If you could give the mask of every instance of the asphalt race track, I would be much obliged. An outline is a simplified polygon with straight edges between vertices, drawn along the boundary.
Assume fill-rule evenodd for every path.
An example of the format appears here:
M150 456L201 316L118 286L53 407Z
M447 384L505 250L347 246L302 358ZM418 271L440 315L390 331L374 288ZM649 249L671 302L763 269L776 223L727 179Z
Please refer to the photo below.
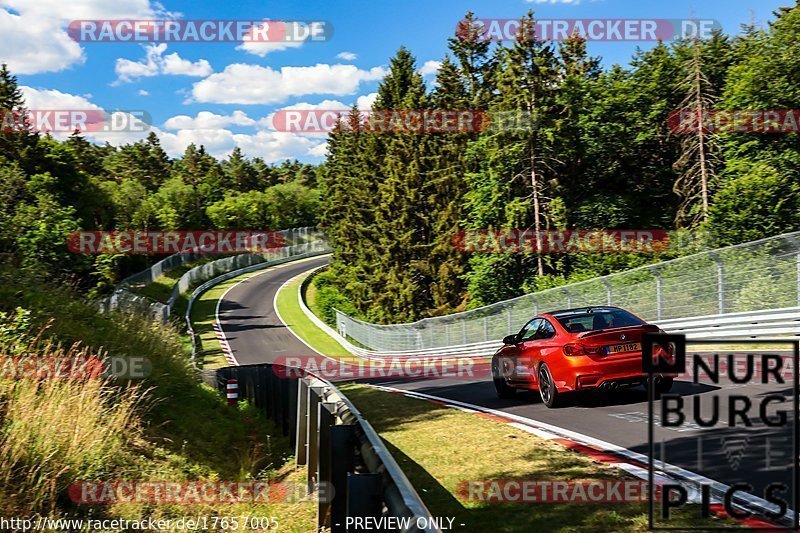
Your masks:
M762 491L768 483L781 482L792 488L792 452L793 440L792 379L787 379L785 384L734 384L725 378L716 383L703 379L696 385L689 379L677 379L670 394L680 395L685 403L686 422L681 427L665 428L656 423L656 458L729 485L745 481L755 486L754 494L763 497ZM642 387L623 389L613 393L575 398L562 408L548 410L538 398L538 394L521 392L514 399L502 400L496 397L492 384L486 376L476 379L396 379L370 380L374 383L460 401L509 413L549 424L615 444L639 453L648 455L648 411L647 394ZM288 355L314 355L313 351L294 336L278 318L273 308L274 294L285 281L307 270L326 263L328 259L323 257L264 272L232 288L219 306L221 324L240 365L274 361L276 357ZM747 396L753 403L748 412L753 427L743 427L739 418L737 427L727 427L728 401L732 395ZM779 410L786 411L788 423L782 427L769 427L760 416L759 408L763 399L770 394L784 398L785 403L767 405L764 412L771 422ZM707 420L712 413L712 396L719 396L720 423L708 429L694 423L692 405L696 397L700 403L700 415ZM654 403L654 413L660 413L661 401ZM791 503L791 492L782 496Z
M225 295L219 306L219 321L236 358L240 365L273 362L277 356L317 355L293 334L279 319L273 307L273 301L278 290L286 281L306 271L328 263L328 257L321 257L295 263L288 263L275 269L267 270L232 287Z

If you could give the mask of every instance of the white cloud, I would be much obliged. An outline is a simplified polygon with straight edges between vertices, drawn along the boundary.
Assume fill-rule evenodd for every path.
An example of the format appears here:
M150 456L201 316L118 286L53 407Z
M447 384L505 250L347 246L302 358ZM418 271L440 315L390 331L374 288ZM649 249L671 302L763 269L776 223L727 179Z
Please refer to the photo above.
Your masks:
M356 59L357 59L357 54L350 52L345 51L345 52L338 53L336 57L343 60L348 61L352 61Z
M101 110L101 107L94 104L84 97L62 92L57 90L43 89L38 89L27 86L20 86L25 102L26 109L35 110Z
M39 89L27 86L20 86L28 110L46 110L101 111L101 107L91 102L85 97L50 89ZM89 139L99 143L108 142L113 145L119 145L137 141L147 136L151 129L146 127L139 119L125 112L112 112L106 124L123 124L135 126L131 131L86 131L81 134ZM57 131L50 133L57 139L64 140L70 136L72 132ZM158 129L152 128L154 132L159 133Z
M11 71L16 74L30 74L59 71L84 62L85 54L80 44L72 40L65 29L70 21L78 19L121 19L128 18L149 19L163 13L161 6L146 0L82 0L78 1L50 0L0 0L0 47L3 51L2 60L8 64Z
M376 91L367 95L359 96L356 102L357 107L361 110L371 110L377 98L378 94Z
M233 136L236 143L244 153L251 157L257 156L264 158L267 163L309 155L316 156L315 151L318 153L320 146L325 146L326 142L322 140L317 140L293 133L265 131L260 131L253 135L236 134Z
M214 71L207 60L201 59L195 62L181 58L177 53L163 55L167 48L167 44L166 43L145 45L146 57L139 61L133 61L122 58L116 59L115 72L118 77L116 83L129 82L142 77L151 77L159 74L170 75L184 75L198 77L209 76Z
M276 130L273 119L277 112L289 110L314 110L327 111L331 110L342 111L347 111L351 107L337 100L324 100L317 104L312 104L304 102L298 102L288 106L283 107L270 114L259 121L259 125L267 128L271 130ZM323 132L315 133L303 133L302 135L310 138L321 139L326 139L328 134Z
M205 111L201 111L193 118L186 115L180 115L172 117L164 123L164 127L169 130L217 129L232 125L243 126L255 126L257 121L248 117L246 113L238 110L229 115L220 115Z
M441 61L430 60L425 62L421 68L419 69L419 73L424 76L431 75L436 75L441 66Z
M138 92L139 95L144 96L149 96L150 93L146 90L142 89L141 88Z
M228 65L223 72L214 74L194 84L191 92L195 101L234 104L272 104L285 102L289 97L316 94L348 95L355 93L362 82L380 80L386 75L383 67L375 67L369 70L362 70L352 65L337 65L321 64L304 67L282 67L278 70L267 67L237 63Z
M263 57L272 52L282 51L288 49L301 47L304 43L304 41L286 41L284 42L245 42L235 48L237 50L241 50L251 54Z
M308 151L308 154L312 156L322 158L326 157L327 153L327 143L322 143Z
M203 145L210 154L221 158L226 157L237 145L249 157L259 156L270 162L296 158L303 159L324 157L326 146L325 135L302 135L294 133L263 130L266 119L254 120L241 111L235 111L229 115L220 115L203 111L192 117L181 115L170 118L164 125L165 131L156 127L127 132L95 132L87 131L82 134L88 139L101 144L107 142L115 146L131 143L146 138L151 131L158 135L164 149L172 157L180 157L189 144ZM55 90L21 86L27 108L32 109L73 110L101 110L102 108L84 97ZM343 103L332 100L327 100L314 105L327 109L348 108ZM245 126L257 128L253 134L241 134L230 131L226 126ZM53 132L54 138L65 140L72 132ZM306 108L312 104L300 103L297 107Z
M292 133L277 132L261 130L251 134L237 134L225 129L194 129L192 130L181 130L175 133L163 133L159 135L162 146L170 156L175 157L182 155L189 144L203 145L207 152L218 158L225 158L238 146L247 157L261 157L268 163L297 158L320 157L320 152L324 156L325 140L316 140Z
M256 40L245 42L235 48L258 56L263 57L272 52L301 47L309 39L324 40L325 32L325 28L324 24L316 23L307 24L286 22L281 25L285 27L285 34L290 36L303 37L301 39L286 41L277 41L267 42L258 40L263 35L270 36L267 32L270 22L266 21L262 24L253 26L248 33L250 37Z

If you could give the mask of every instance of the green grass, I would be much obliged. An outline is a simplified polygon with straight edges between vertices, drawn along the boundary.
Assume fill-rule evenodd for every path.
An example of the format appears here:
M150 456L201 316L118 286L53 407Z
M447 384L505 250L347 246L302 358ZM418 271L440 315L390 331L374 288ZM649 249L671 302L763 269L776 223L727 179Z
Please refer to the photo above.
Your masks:
M518 532L541 531L556 532L647 531L647 502L625 503L494 503L465 501L457 492L458 484L465 481L492 480L573 480L634 479L621 470L496 420L457 410L433 403L384 392L362 385L349 384L340 388L375 428L433 515L455 517L457 530L471 531ZM694 510L681 512L670 522L670 526L692 525ZM720 525L736 525L723 521L715 521Z
M200 342L196 355L198 365L206 369L220 368L228 365L214 330L213 325L216 319L215 315L217 302L227 290L238 282L265 271L261 270L256 272L248 273L226 281L212 287L200 295L193 304L190 318L194 331L200 336Z
M89 379L39 380L1 378L0 388L0 516L84 516L115 518L253 515L278 516L283 530L312 531L317 507L312 504L205 505L192 507L155 505L74 506L65 495L68 485L83 480L138 480L145 481L302 479L302 474L294 472L288 439L280 435L275 425L255 409L244 404L231 409L217 391L198 382L178 331L171 325L157 325L141 317L119 314L100 314L79 295L46 279L31 278L10 268L0 267L0 340L0 358L12 355L69 357L106 354L120 358L145 357L153 367L146 379L133 381ZM16 308L28 310L30 325L14 319Z
M300 300L299 289L302 282L309 274L307 273L290 281L279 290L276 302L278 313L289 328L309 345L318 352L331 357L345 359L349 359L353 357L345 348L313 323L304 313L300 306Z
M132 287L133 291L152 300L166 304L177 281L195 265L181 265L170 270L163 275L155 279L146 285L138 287Z

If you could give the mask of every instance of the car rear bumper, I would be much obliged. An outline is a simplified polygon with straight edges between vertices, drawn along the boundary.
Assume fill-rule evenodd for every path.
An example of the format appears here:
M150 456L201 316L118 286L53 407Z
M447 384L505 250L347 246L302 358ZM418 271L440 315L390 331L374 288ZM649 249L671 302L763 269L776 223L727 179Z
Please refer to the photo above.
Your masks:
M620 355L564 357L563 365L559 365L558 371L551 369L559 393L581 390L614 388L642 384L647 378L647 374L643 372L641 352Z

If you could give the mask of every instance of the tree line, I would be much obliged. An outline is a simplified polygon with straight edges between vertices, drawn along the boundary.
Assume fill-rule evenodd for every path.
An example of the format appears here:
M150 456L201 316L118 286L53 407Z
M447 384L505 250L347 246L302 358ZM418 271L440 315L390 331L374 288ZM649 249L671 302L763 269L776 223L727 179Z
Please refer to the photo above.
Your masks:
M96 293L108 290L125 275L142 269L160 257L113 255L88 256L71 253L67 247L67 236L78 230L190 230L213 229L277 230L317 224L319 194L317 188L317 167L291 160L272 166L260 158L247 159L237 147L221 162L206 152L203 146L189 145L181 157L172 159L163 150L156 134L151 132L146 139L119 147L92 143L78 132L63 141L24 128L20 131L0 131L0 253L19 267L67 277L85 289ZM0 112L12 112L24 117L25 103L16 78L4 65L0 70Z
M380 84L374 110L454 109L528 113L535 127L445 134L378 134L365 131L361 114L356 107L329 137L329 155L319 178L323 204L321 224L334 247L334 262L324 280L329 300L347 311L377 322L408 321L462 310L538 290L641 265L684 252L661 254L464 254L452 245L452 234L463 229L670 229L712 236L715 247L800 229L800 146L797 133L764 134L709 131L675 131L667 125L674 111L800 109L800 72L794 59L800 37L800 6L778 10L766 28L746 24L733 36L717 31L708 37L664 43L634 53L629 65L603 68L600 58L589 56L585 41L578 36L556 43L520 38L511 43L493 43L481 38L474 14L468 13L448 42L448 50L430 90L419 73L412 52L402 47L391 60L388 74ZM535 26L532 11L520 20L521 35Z

